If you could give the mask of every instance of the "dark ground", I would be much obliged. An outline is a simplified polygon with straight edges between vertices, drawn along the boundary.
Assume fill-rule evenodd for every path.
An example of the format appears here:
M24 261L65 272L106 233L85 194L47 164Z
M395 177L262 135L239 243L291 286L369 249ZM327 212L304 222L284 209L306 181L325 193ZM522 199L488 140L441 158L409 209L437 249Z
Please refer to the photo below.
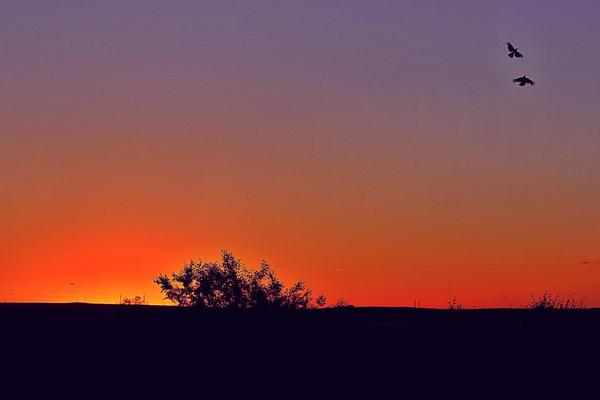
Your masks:
M600 309L541 312L513 309L455 311L405 308L359 308L312 310L303 312L203 311L170 307L73 304L0 304L2 359L6 382L24 378L33 383L21 389L70 391L76 385L108 394L127 389L137 399L144 393L170 393L171 398L182 392L198 395L214 389L226 397L241 390L273 394L277 397L331 395L336 399L348 392L367 393L373 398L382 398L384 393L405 394L409 393L430 394L469 393L486 399L500 393L509 398L539 398L542 394L563 391L571 398L597 397L596 381L600 379Z

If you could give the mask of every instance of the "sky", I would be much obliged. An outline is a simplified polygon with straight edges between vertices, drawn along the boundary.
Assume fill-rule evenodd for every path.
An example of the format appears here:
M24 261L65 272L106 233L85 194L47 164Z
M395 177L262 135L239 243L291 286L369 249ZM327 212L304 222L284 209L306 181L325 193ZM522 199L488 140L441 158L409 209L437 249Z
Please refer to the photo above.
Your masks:
M8 0L0 2L0 301L66 302L77 301L114 303L122 296L145 295L151 304L165 303L153 280L158 274L176 271L189 259L215 260L225 248L254 268L265 258L288 284L299 278L331 300L342 297L356 305L446 307L450 295L467 307L519 306L546 290L585 297L587 306L600 306L600 26L598 1L285 1L32 1ZM526 55L522 60L508 59L505 42L509 40ZM525 73L538 84L520 88L510 80Z

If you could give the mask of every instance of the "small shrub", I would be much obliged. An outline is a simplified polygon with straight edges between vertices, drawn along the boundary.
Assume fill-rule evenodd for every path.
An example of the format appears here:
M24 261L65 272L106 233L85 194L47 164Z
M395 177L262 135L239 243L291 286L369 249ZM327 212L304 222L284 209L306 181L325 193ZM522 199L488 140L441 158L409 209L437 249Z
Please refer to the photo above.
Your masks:
M345 299L341 297L336 300L336 301L332 306L332 308L350 308L355 307L351 304Z
M576 309L581 309L585 308L584 303L585 298L570 296L563 300L558 293L556 294L547 291L537 298L532 294L530 302L526 307L533 310L553 310Z
M319 295L315 300L315 305L317 308L321 308L325 306L327 302L327 298L323 295Z
M463 309L462 302L461 304L455 296L450 300L448 302L448 309L451 310L461 310Z
M123 305L144 305L146 304L145 299L140 296L134 296L136 297L130 298L124 297L126 298L121 299L120 304Z

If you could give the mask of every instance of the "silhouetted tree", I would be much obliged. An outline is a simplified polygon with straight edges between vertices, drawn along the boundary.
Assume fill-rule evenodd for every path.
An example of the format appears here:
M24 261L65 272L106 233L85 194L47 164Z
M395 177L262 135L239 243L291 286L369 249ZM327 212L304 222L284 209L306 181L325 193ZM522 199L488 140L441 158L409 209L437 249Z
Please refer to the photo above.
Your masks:
M258 270L252 270L245 267L242 262L227 251L222 251L222 259L220 263L204 261L191 261L183 266L181 270L169 276L161 274L155 280L167 299L180 306L195 306L201 308L228 308L239 309L250 308L273 309L304 309L324 306L326 300L324 296L318 296L314 304L311 290L306 287L304 282L300 281L288 288L279 280L270 265L263 260Z

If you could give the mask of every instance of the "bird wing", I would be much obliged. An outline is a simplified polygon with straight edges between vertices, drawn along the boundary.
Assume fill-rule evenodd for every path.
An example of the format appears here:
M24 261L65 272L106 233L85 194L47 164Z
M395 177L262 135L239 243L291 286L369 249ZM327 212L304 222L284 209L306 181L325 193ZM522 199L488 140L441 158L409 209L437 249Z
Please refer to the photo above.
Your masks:
M533 86L535 85L535 82L528 78L526 78L524 82L529 84Z
M514 52L514 56L518 58L522 58L523 56L523 54L516 50Z
M523 78L521 77L519 77L512 80L512 81L516 83L517 83L521 82Z
M511 43L509 42L507 42L508 49L510 52L514 52L515 50L515 49Z

